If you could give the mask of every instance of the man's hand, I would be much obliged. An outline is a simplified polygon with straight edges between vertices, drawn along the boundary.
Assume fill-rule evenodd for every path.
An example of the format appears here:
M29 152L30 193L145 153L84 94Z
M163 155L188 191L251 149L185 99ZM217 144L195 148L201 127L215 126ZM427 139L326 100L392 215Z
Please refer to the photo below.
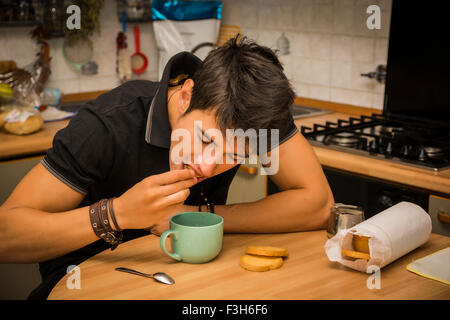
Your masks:
M121 229L143 229L151 227L163 220L171 217L175 211L177 206L182 204L189 195L189 188L196 184L197 180L193 171L184 169L186 170L175 170L147 177L135 185L115 200L113 204L116 215L117 221Z
M150 232L155 235L159 236L166 230L170 228L170 220L173 215L184 212L191 212L196 211L199 209L195 206L181 205L175 205L177 206L173 206L173 210L171 213L164 217L151 228Z

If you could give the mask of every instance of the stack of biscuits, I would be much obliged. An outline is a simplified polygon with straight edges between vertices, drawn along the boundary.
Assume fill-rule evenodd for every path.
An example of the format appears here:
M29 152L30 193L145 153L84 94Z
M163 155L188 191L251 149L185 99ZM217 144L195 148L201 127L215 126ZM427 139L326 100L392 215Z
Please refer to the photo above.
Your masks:
M288 257L288 252L286 249L277 247L269 246L248 246L246 249L246 254L241 257L240 262L240 266L245 269L251 271L255 271L259 272L272 270L281 267L283 263L283 259Z

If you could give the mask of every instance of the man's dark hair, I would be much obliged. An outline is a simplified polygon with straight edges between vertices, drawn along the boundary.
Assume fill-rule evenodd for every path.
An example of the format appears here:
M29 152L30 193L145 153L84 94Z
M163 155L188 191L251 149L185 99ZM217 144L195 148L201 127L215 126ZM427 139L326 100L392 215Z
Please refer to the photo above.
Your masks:
M216 120L223 131L230 128L239 128L246 130L250 128L259 129L279 129L280 137L284 136L288 127L290 116L289 106L293 105L294 93L287 78L283 72L283 68L274 51L267 47L259 45L253 41L238 35L223 45L211 51L193 76L194 86L190 105L186 113L196 109L205 110L216 108Z

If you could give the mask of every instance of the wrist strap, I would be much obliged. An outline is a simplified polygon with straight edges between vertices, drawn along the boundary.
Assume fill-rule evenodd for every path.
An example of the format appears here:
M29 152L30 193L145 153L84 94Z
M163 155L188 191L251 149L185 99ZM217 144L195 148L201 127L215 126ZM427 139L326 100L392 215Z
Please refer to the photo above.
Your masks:
M108 215L108 207L110 208L112 207L107 205L110 201L106 199L103 199L98 202L91 205L89 209L89 213L90 217L91 225L96 236L102 239L111 245L111 250L114 250L122 241L123 235L120 229L118 228L117 231L113 231Z
M108 200L108 202L109 212L114 225L116 229L116 231L120 232L122 231L118 224L115 216L115 212L113 206L113 200L116 198L114 197Z

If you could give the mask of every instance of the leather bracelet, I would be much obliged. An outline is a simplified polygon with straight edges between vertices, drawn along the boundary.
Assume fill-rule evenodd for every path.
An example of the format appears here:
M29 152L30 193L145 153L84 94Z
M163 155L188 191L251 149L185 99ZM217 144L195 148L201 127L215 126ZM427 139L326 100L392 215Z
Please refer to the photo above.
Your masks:
M106 205L108 200L106 199L102 199L99 201L99 205L100 211L99 209L100 214L100 218L104 228L104 231L105 233L113 231L109 221L108 214L107 206Z
M108 200L108 202L109 212L114 225L116 229L116 231L120 232L122 231L118 224L115 216L115 212L113 206L113 200L116 198L114 197Z
M108 217L108 199L103 199L98 202L90 206L89 212L90 216L91 224L96 235L111 245L111 250L113 250L122 242L123 234L113 231Z
M93 229L93 230L97 237L101 238L101 234L105 231L103 229L103 225L101 222L98 214L99 204L100 203L95 203L90 206L89 211L91 225Z

